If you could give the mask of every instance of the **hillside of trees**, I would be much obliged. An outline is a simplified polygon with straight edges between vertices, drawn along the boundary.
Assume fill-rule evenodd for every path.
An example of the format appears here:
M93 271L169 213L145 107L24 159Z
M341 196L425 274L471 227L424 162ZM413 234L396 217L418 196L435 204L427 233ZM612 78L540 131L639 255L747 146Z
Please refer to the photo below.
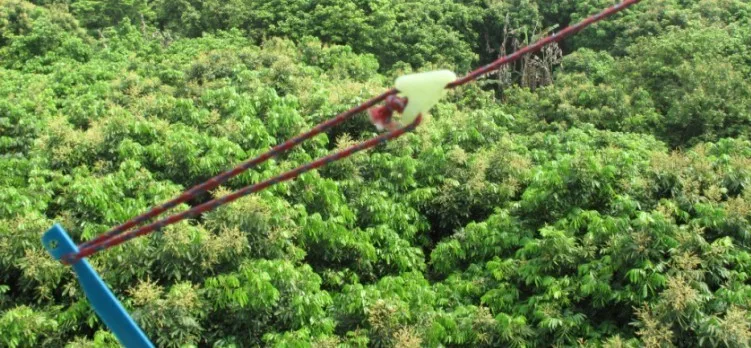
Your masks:
M149 337L159 347L744 347L751 345L751 4L747 0L648 0L477 82L449 92L415 131L393 141L149 235L94 255L89 260ZM420 70L449 69L460 75L615 3L611 0L243 0L1 0L0 5L0 347L119 347L118 342L92 311L70 267L52 259L39 241L56 221L80 244L201 182L393 86L395 77ZM378 134L363 114L175 209L179 212Z

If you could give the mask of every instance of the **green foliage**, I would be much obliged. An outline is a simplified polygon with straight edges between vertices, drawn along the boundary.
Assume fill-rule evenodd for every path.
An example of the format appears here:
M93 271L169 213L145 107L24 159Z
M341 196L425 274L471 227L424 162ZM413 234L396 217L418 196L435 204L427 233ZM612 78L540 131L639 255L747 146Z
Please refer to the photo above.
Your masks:
M751 144L748 140L751 103L751 7L743 0L648 1L476 83L451 91L415 132L196 217L93 256L90 261L157 346L401 347L656 346L744 347L751 344L751 250ZM0 3L0 339L0 347L115 347L119 344L91 310L73 275L44 251L38 239L55 221L61 223L77 242L88 239L388 88L399 74L438 68L467 71L612 3L604 0L550 1L159 1L9 1ZM364 114L173 209L176 213L376 135Z
M206 298L213 304L215 310L210 321L212 328L219 337L230 337L244 344L260 344L261 336L267 333L271 335L263 338L268 340L277 332L284 332L303 329L309 330L309 335L314 337L331 334L334 326L332 321L326 314L325 308L332 302L328 292L320 290L321 278L308 266L297 267L286 261L273 261L261 260L247 263L240 266L237 273L208 278L205 283Z
M0 339L4 346L15 348L18 347L30 347L40 342L40 337L48 334L54 331L57 326L57 322L43 313L37 313L31 308L22 305L18 307L10 309L0 316L0 328L2 328L3 335Z
M220 1L155 1L153 7L156 14L155 22L159 27L184 36L200 36L202 32L234 28L242 29L257 41L270 37L288 37L299 41L309 35L331 44L345 44L360 53L374 53L381 65L390 66L398 62L421 66L430 63L444 63L455 64L462 70L467 70L475 58L471 52L473 35L469 29L474 23L473 15L479 11L479 6L469 6L448 1L428 1L419 6L405 1L358 1L352 2L335 0L312 3L304 1L226 2Z
M63 65L72 61L83 62L87 61L92 53L92 49L86 42L91 40L84 35L75 18L71 15L61 11L49 10L31 5L23 1L9 1L0 5L0 21L3 25L0 29L0 55L4 67L18 69L22 67L25 70L50 72L52 63Z
M86 27L95 28L105 27L117 24L124 20L150 18L152 15L148 1L144 0L131 0L127 1L113 0L78 0L76 1L71 1L71 9L74 15L76 15Z
M156 345L168 347L181 347L187 344L196 345L200 340L201 327L198 321L203 314L204 306L194 286L189 283L178 283L172 286L165 295L162 288L153 283L143 282L132 289L133 301L135 309L132 313L134 319L140 323L143 330L151 337Z

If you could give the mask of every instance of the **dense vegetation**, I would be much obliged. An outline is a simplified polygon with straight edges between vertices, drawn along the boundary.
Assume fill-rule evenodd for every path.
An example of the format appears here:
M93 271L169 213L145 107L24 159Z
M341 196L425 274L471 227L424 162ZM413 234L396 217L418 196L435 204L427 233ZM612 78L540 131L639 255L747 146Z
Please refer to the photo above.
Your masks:
M475 347L490 346L710 346L747 347L751 342L751 141L751 3L747 0L650 0L469 87L453 90L414 133L201 216L96 255L89 259L157 346ZM270 0L266 1L184 0L8 0L0 2L0 347L114 347L118 344L89 307L70 269L49 258L39 238L54 222L60 222L78 242L85 240L391 86L394 77L407 72L447 67L461 73L613 3L607 0L419 1ZM361 117L237 178L191 205L219 196L375 134L366 117Z

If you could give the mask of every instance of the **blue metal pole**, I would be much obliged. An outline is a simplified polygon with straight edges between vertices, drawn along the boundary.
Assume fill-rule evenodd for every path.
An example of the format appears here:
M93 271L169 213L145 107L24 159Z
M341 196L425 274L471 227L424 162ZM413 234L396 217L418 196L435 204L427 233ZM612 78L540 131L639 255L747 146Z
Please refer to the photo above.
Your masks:
M92 307L108 328L126 348L154 347L138 325L133 320L125 309L84 257L71 265ZM58 260L64 255L78 252L78 249L67 233L59 224L55 224L52 228L45 233L42 238L43 245L52 256Z

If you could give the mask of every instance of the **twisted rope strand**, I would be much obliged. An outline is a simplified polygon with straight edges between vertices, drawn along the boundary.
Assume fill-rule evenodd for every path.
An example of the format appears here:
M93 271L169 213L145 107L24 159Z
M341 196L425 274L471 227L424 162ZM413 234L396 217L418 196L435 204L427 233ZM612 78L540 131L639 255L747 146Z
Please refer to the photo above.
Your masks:
M142 235L147 234L184 219L194 217L204 212L209 211L247 195L264 189L270 186L296 177L303 173L323 166L334 161L350 156L355 153L372 147L398 137L416 128L420 124L422 117L418 116L413 122L405 127L389 132L354 145L335 153L323 157L261 182L244 188L222 197L214 199L185 211L128 232L122 233L103 241L79 249L78 253L66 255L61 260L66 264L71 264L82 258Z
M306 140L325 131L330 128L347 120L392 95L396 94L396 90L392 89L336 116L293 138L250 160L245 161L234 168L211 178L204 182L191 188L172 200L156 206L147 212L133 218L124 223L113 228L93 239L79 245L79 250L98 244L118 234L161 214L165 211L192 199L202 193L217 187L228 180L240 174L277 155L285 152Z

